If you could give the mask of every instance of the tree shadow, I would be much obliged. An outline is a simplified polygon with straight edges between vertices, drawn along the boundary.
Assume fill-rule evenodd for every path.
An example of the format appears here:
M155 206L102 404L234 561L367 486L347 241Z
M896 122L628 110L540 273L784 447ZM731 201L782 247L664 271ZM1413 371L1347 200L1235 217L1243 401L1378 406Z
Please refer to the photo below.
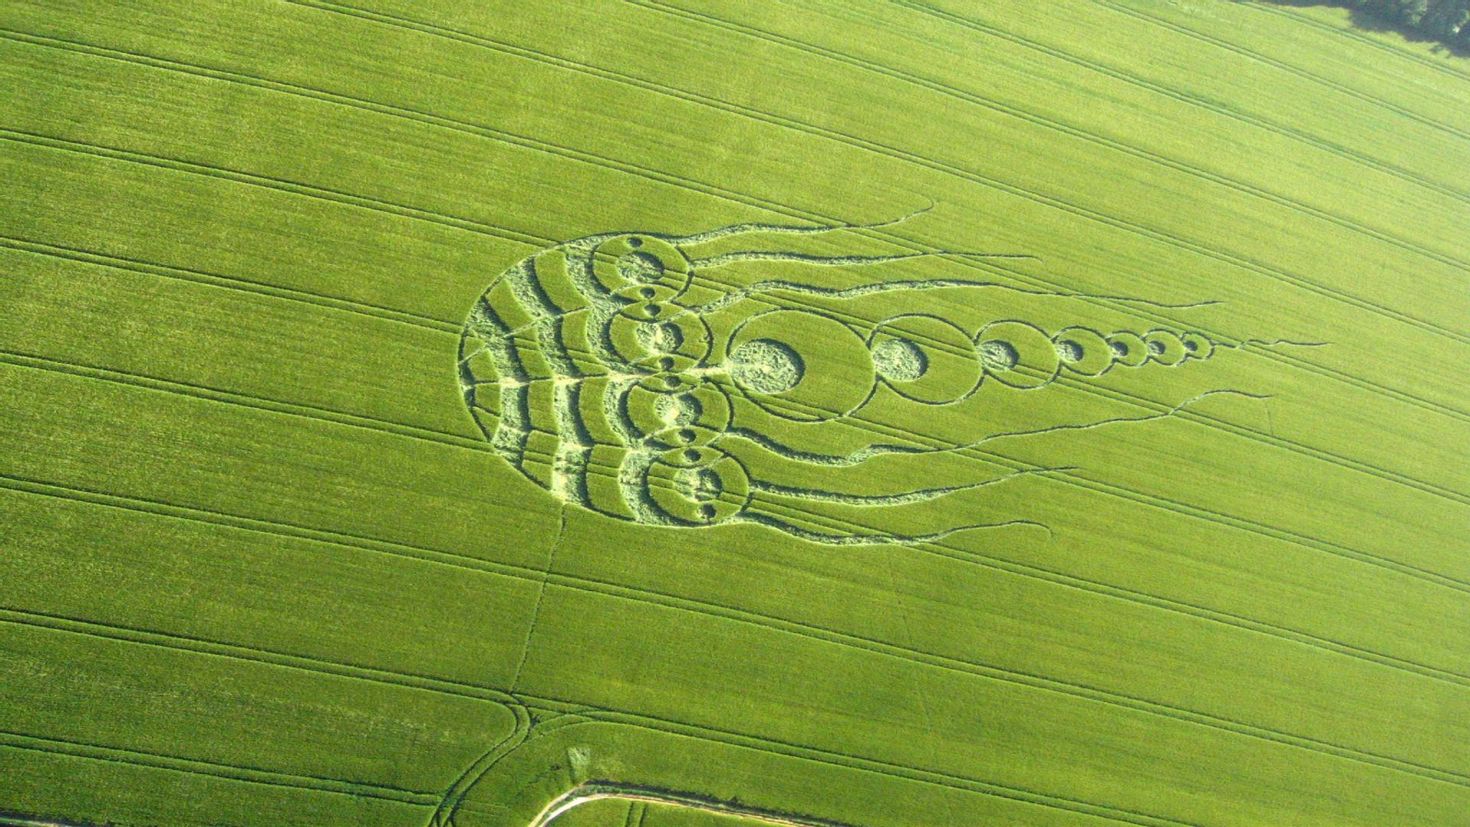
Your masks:
M1390 32L1398 34L1408 42L1433 44L1433 51L1440 54L1447 54L1459 57L1470 57L1470 42L1442 39L1404 22L1395 20L1369 9L1365 9L1350 0L1232 0L1238 3L1262 3L1270 5L1304 8L1309 7L1328 7L1348 9L1351 25L1361 30L1381 33Z

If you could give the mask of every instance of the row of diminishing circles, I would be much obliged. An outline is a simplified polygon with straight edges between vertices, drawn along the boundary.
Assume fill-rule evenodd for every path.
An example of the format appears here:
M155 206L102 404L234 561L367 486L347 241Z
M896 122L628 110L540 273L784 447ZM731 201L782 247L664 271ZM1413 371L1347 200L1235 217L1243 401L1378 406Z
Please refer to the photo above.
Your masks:
M906 399L927 404L947 404L969 397L987 376L1003 385L1020 390L1043 387L1065 372L1088 377L1100 376L1118 365L1136 367L1149 363L1175 367L1186 360L1209 358L1215 344L1200 334L1155 330L1141 335L1125 331L1106 336L1090 329L1075 326L1052 335L1024 321L999 321L986 326L973 339L952 323L930 316L895 317L880 323L865 341L833 321L829 336L810 337L811 345L794 346L784 331L799 328L799 316L813 317L808 311L774 310L764 317L791 317L762 327L763 337L733 343L727 366L734 381L772 414L784 414L762 401L769 396L831 409L833 417L847 413L867 400L873 382L882 381ZM806 397L800 384L809 372L812 357L827 365L854 365L871 358L870 380L851 374L846 385L822 387L822 399Z

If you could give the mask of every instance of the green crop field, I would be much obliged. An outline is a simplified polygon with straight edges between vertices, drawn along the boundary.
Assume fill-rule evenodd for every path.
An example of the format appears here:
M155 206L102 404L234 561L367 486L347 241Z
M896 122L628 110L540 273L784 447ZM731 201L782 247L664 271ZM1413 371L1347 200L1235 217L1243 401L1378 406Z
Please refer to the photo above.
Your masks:
M285 0L5 0L0 13L0 824L301 827L986 827L990 825L1470 825L1470 60L1354 24L1343 9L1211 0L623 1Z

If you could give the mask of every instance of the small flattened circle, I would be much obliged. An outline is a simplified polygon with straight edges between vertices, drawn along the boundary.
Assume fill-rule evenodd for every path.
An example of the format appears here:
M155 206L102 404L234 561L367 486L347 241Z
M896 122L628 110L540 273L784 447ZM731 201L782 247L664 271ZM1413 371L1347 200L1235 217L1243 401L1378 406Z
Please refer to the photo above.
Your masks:
M1150 360L1165 366L1174 366L1179 364L1187 357L1188 352L1183 342L1179 336L1171 331L1157 330L1147 333L1143 338L1146 344Z
M1095 376L1106 372L1114 362L1114 352L1109 343L1101 334L1091 329L1080 327L1069 327L1054 335L1053 340L1063 368L1082 375Z
M1116 363L1128 367L1136 367L1141 365L1149 359L1149 352L1147 344L1142 337L1130 332L1122 331L1106 337Z
M999 382L1018 389L1029 389L1043 386L1053 380L1060 368L1061 359L1051 338L1042 330L1027 323L1016 321L999 321L986 326L976 337L975 346L979 352L987 374Z
M1208 358L1213 354L1215 347L1214 342L1203 334L1196 332L1186 332L1180 337L1186 351L1186 358L1203 360Z
M877 375L897 393L913 401L928 404L947 404L966 398L977 389L984 375L981 359L973 343L963 330L948 321L924 314L910 314L884 320L874 331L869 340L871 355Z

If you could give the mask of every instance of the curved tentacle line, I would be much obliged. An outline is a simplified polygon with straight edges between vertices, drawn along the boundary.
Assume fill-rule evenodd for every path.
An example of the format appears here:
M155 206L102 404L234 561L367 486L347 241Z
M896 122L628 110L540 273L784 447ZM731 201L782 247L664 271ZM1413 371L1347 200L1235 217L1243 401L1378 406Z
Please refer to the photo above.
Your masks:
M988 479L976 478L973 463L937 463L943 455L966 456L992 441L1161 420L1215 396L1265 399L1245 391L1215 388L1170 406L1147 400L1145 414L1004 430L980 427L966 439L940 439L911 429L931 408L964 402L984 390L987 403L1021 404L1029 397L1007 395L1092 382L1111 371L1181 367L1206 361L1220 348L1316 346L1320 343L1257 339L1219 341L1198 331L1159 329L1098 331L1079 324L1051 330L1005 313L983 317L988 295L1039 299L1099 299L1183 312L1217 302L1166 303L1137 297L1033 289L959 273L926 278L913 270L995 259L1035 259L1026 253L930 249L894 253L831 254L824 245L839 233L895 226L927 212L927 207L897 218L868 224L826 225L738 224L684 236L625 231L584 237L541 251L502 272L476 301L465 323L456 362L462 397L495 453L555 497L609 517L655 526L693 528L739 523L765 526L811 542L835 546L939 542L964 530L1052 529L1020 514L976 521L995 488L1076 471L1070 466L1028 468ZM863 311L874 299L919 298L945 290L935 308L871 317ZM826 436L834 428L862 435L868 444L836 451ZM911 415L889 422L873 411L896 404L910 406ZM955 316L955 307L983 314L968 324Z

